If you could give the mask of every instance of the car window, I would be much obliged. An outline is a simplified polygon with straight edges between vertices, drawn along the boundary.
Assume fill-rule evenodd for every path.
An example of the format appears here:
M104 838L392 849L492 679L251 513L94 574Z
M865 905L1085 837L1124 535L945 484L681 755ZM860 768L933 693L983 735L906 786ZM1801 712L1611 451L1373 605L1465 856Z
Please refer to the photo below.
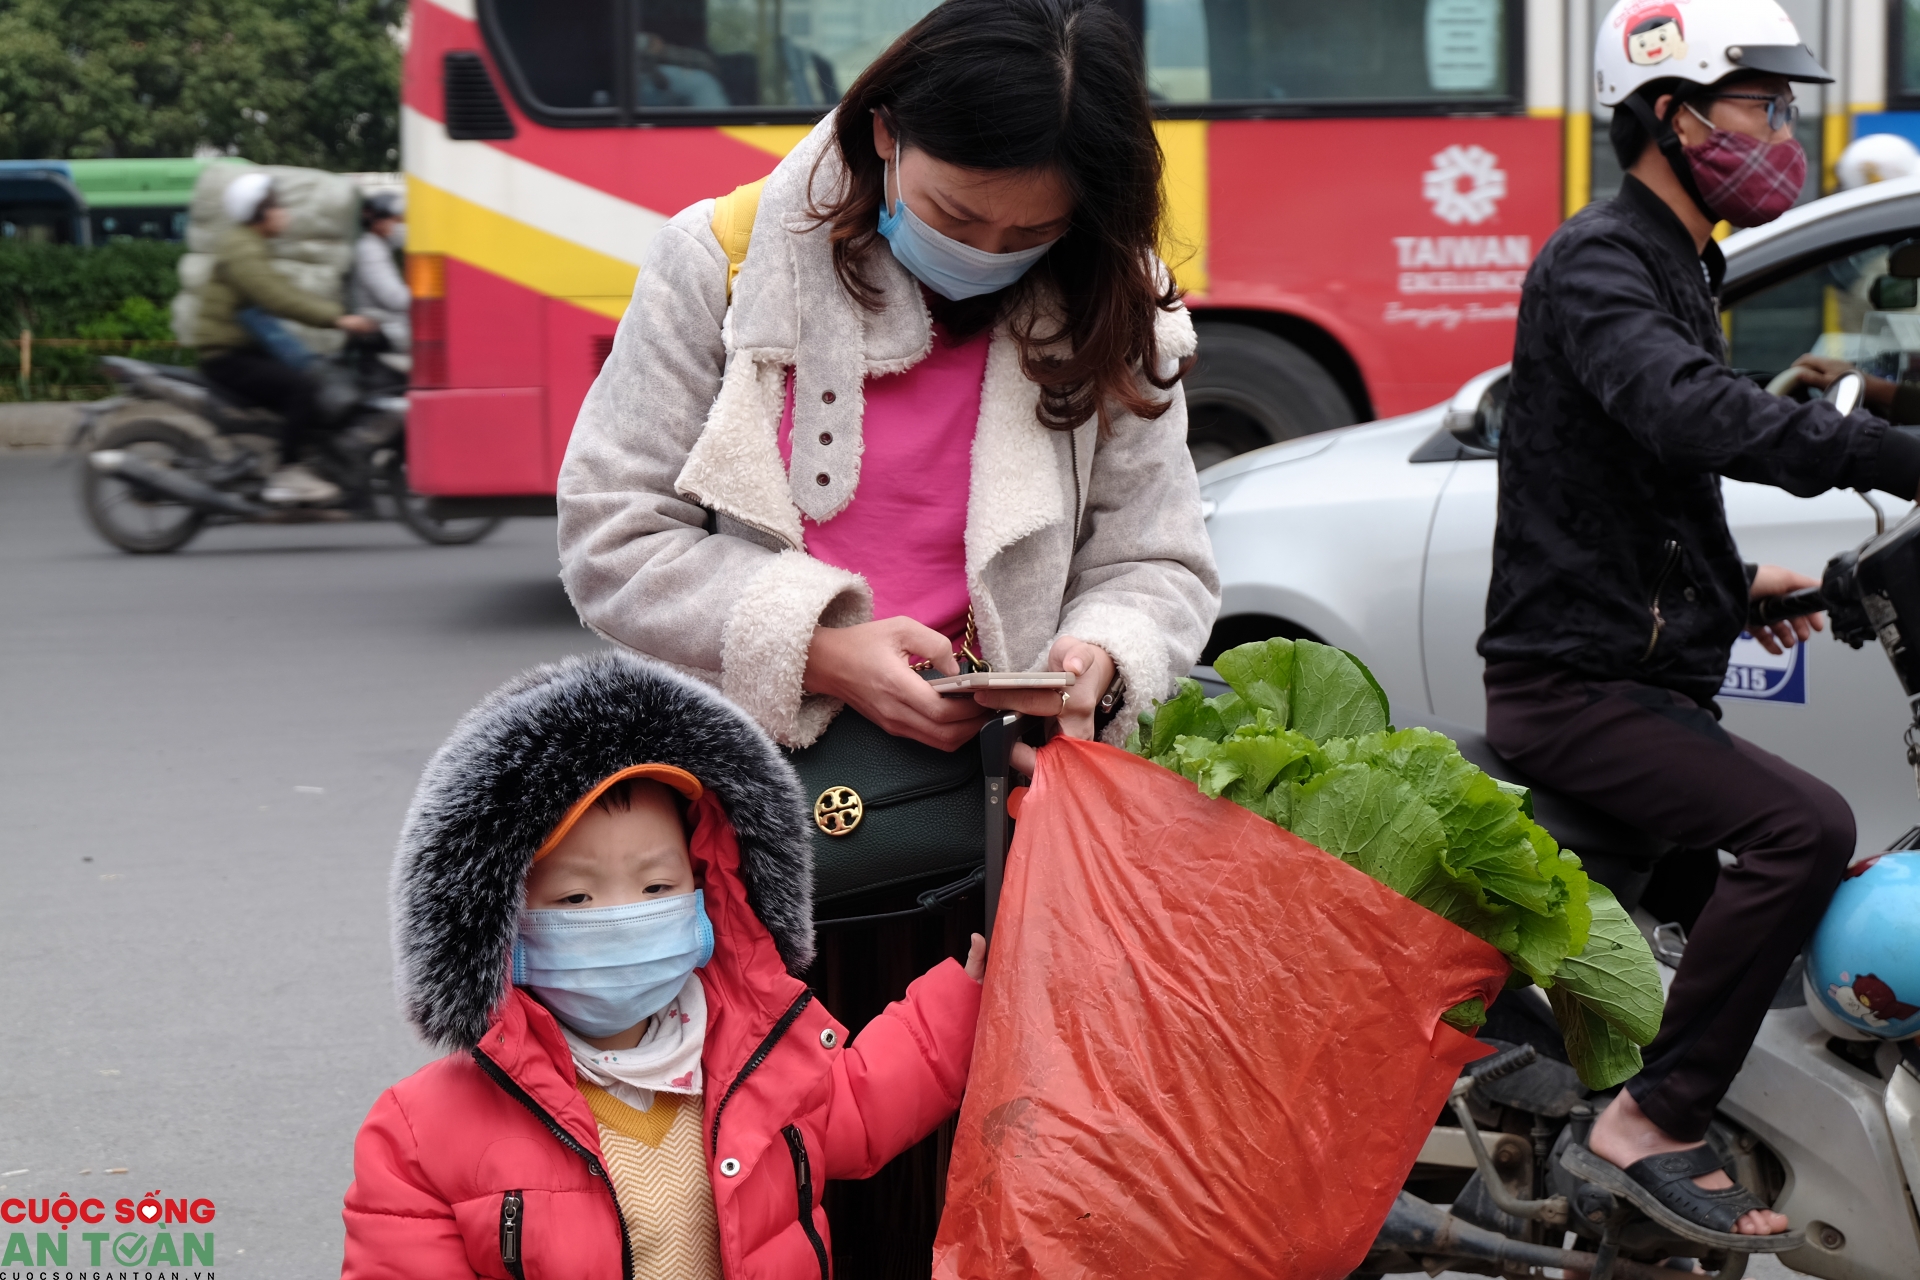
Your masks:
M1845 359L1888 377L1902 373L1905 353L1920 354L1920 308L1915 305L1916 282L1889 275L1891 250L1907 238L1902 235L1864 247L1856 244L1748 296L1726 310L1723 319L1730 346L1730 359L1735 368L1772 373L1785 368L1802 354L1813 353Z

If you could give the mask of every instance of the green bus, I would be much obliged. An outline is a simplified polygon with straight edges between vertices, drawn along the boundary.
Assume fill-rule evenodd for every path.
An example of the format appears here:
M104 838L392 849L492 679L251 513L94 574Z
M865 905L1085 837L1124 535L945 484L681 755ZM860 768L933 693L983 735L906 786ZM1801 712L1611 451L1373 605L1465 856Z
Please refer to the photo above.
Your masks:
M185 239L190 201L199 175L212 163L247 163L230 157L206 158L106 159L64 161L86 203L93 245L131 239L178 241Z

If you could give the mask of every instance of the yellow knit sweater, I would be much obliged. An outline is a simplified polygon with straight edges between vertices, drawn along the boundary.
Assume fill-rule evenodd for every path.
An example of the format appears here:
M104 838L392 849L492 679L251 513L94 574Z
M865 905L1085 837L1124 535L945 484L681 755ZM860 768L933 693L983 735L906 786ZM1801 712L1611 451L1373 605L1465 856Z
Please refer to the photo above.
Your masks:
M632 1248L635 1280L721 1280L715 1207L700 1136L702 1110L700 1097L657 1092L651 1110L638 1111L589 1081L576 1081L597 1120L601 1147Z

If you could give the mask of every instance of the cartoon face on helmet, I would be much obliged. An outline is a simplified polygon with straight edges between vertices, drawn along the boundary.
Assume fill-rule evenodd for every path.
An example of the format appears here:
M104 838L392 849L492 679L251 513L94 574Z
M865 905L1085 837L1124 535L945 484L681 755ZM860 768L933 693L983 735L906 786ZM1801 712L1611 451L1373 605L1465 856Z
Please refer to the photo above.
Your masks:
M1833 80L1805 45L1790 16L1776 0L1615 0L1596 32L1593 64L1596 102L1614 107L1643 87L1657 81L1681 80L1706 87L1742 71L1774 75L1796 82L1825 83Z
M1883 854L1850 867L1808 949L1806 979L1810 1011L1831 1033L1853 1039L1903 1039L1920 1033L1920 852Z
M1651 66L1661 62L1686 57L1687 50L1681 18L1676 10L1660 9L1638 21L1626 35L1626 50L1629 61L1637 66Z

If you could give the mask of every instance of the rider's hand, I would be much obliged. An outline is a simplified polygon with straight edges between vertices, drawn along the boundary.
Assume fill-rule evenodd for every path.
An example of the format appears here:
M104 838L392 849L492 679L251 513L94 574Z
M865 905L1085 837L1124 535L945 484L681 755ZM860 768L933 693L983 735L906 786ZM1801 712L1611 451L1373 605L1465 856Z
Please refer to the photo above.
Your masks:
M983 706L1045 718L1057 718L1059 733L1087 740L1094 736L1095 711L1115 675L1115 663L1103 648L1070 636L1062 636L1052 645L1046 670L1074 672L1077 681L1071 690L1002 690L975 694L975 700ZM1013 747L1012 765L1016 771L1031 777L1035 764L1034 748L1021 742Z
M350 333L369 335L378 331L379 327L378 322L368 317L351 313L340 315L334 322L335 327Z
M1752 632L1753 637L1771 654L1780 654L1797 643L1809 640L1813 631L1824 630L1825 616L1822 612L1777 622ZM1821 584L1819 580L1776 565L1760 565L1750 588L1750 599L1781 595L1806 588L1818 588Z
M1817 390L1824 390L1840 377L1849 372L1858 372L1854 365L1842 359L1806 354L1795 359L1794 366L1803 370L1802 383ZM1872 375L1863 375L1865 384L1864 401L1870 409L1883 416L1890 409L1896 388L1894 382Z
M909 738L943 750L955 750L975 736L987 718L979 706L964 698L939 696L911 666L914 654L930 657L941 674L958 674L959 667L948 638L910 618L901 616L848 627L816 627L802 684L806 692L838 698L890 734Z

